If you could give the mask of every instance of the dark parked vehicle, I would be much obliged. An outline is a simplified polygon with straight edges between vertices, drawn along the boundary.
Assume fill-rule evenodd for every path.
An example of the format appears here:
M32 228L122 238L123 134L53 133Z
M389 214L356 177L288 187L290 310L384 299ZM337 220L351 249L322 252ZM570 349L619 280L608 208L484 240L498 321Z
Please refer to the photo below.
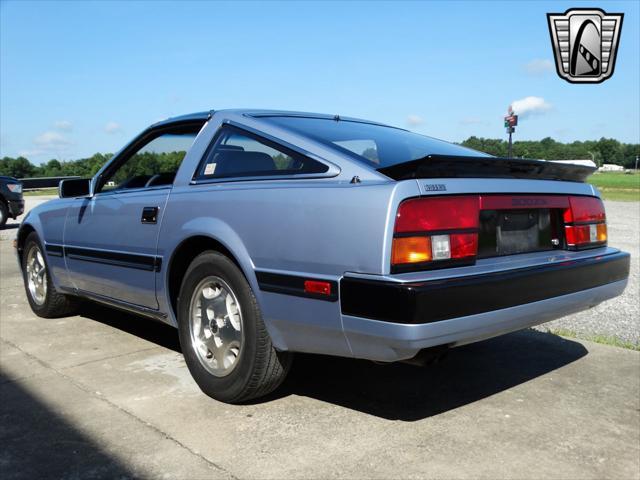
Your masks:
M24 209L24 201L22 193L22 184L16 178L5 176L0 176L0 229L4 226L8 218L12 218L15 219L23 213Z

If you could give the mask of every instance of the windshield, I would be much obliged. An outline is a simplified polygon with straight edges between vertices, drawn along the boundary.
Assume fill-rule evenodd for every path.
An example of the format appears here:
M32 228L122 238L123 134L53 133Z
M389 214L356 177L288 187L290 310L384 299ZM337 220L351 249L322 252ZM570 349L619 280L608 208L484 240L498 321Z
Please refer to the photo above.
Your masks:
M318 118L274 116L268 117L268 121L340 150L354 158L378 169L418 159L432 154L462 156L489 156L481 152L404 130L390 127L353 121Z

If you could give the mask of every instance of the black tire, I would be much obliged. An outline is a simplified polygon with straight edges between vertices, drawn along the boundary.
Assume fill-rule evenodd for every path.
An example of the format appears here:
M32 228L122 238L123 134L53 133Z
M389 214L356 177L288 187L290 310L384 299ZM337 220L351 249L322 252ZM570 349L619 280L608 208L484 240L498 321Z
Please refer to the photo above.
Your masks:
M260 309L250 286L239 268L227 257L217 252L207 250L194 259L184 276L178 300L178 315L180 344L187 365L194 379L204 393L213 398L228 403L239 403L263 396L275 390L282 382L290 369L292 354L288 352L279 352L275 350L263 321ZM207 370L201 362L191 340L190 308L195 289L205 278L214 276L222 279L233 291L242 312L242 320L243 342L233 370L225 376L217 376Z
M8 219L9 214L7 206L4 201L0 197L0 228L4 227Z
M74 313L77 309L79 303L77 298L72 296L62 294L56 291L52 283L48 264L46 262L46 258L37 234L33 232L26 237L22 257L22 271L26 294L32 311L37 315L44 318L53 318L67 316ZM47 286L44 301L40 303L35 300L29 288L27 272L27 263L30 251L35 248L39 249L46 267L45 272Z

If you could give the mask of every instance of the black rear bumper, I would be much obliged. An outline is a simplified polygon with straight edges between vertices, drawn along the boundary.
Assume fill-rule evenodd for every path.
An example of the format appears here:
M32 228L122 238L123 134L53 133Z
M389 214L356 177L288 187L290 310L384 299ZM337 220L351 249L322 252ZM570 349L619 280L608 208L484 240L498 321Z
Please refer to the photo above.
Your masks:
M626 279L629 274L630 255L623 252L609 254L557 263L516 269L502 272L411 283L402 283L345 277L340 281L340 294L342 313L347 315L404 324L418 324L434 322L506 308L569 294Z

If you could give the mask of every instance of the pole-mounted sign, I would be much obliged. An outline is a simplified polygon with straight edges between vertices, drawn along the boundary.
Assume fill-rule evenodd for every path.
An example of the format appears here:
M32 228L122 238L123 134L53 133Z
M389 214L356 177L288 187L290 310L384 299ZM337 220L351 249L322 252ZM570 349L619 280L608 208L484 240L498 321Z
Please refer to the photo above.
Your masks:
M514 115L513 109L511 105L509 105L508 110L508 114L504 118L504 127L506 128L506 132L509 134L509 150L508 157L511 158L512 156L512 135L515 131L515 128L518 124L518 115Z

